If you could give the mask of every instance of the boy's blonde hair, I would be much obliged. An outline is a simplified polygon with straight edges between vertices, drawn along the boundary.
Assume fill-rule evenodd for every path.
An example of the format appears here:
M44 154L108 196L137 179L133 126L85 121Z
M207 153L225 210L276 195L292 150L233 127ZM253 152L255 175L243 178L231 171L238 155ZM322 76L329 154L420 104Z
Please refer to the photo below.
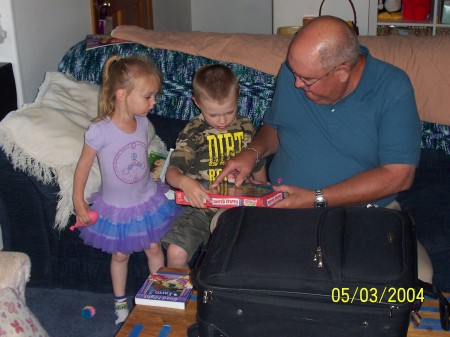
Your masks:
M193 80L193 95L198 103L203 99L207 99L215 101L221 104L231 99L235 99L237 101L239 97L239 83L236 75L231 68L220 64L213 64L209 65L205 65L199 68L196 73Z
M134 80L143 76L153 76L157 81L159 86L157 90L159 93L161 90L161 73L153 62L149 59L138 56L132 56L124 58L117 55L113 55L106 60L103 71L103 78L99 101L99 114L93 121L98 121L111 116L115 109L115 97L117 89L124 89L129 92L134 89L135 84Z

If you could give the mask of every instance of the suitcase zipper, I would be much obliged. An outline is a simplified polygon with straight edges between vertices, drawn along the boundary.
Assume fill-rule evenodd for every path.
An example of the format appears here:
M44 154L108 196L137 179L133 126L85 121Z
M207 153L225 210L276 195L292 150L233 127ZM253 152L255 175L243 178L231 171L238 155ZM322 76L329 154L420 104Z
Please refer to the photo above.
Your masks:
M205 290L203 291L202 302L206 304L207 303L211 300L212 302L212 295L213 291L211 290Z
M317 263L317 267L320 268L324 267L323 266L323 254L322 250L320 246L318 246L316 250L316 254L314 256L313 261Z
M328 210L324 211L319 220L319 222L317 230L317 246L315 254L312 262L316 262L317 266L317 268L323 268L324 266L324 255L321 244L322 240L323 229L325 221L324 222L327 212L328 214Z
M394 305L390 303L384 302L379 302L377 306L381 304L384 308L388 310L388 315L391 320L395 310L399 310L403 307L410 305L407 303L397 303ZM205 304L213 302L213 293L214 291L210 289L205 289L207 290L203 290L202 301ZM326 299L323 298L325 297L329 300L330 296L324 295L316 296L312 295L308 296L308 294L301 294L308 300L322 302ZM225 293L230 292L235 293L236 289L230 289L222 287L218 287L215 289L221 293ZM264 295L268 295L266 290L258 290L244 289L250 293L256 293L254 294L260 293ZM286 294L290 296L295 295L299 296L299 294L287 291L273 291L279 295Z

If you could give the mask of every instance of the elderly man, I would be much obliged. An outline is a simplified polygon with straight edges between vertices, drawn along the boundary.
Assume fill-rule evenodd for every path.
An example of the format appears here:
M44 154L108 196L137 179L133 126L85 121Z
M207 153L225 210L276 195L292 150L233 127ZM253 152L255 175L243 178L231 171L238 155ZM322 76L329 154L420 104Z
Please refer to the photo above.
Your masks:
M298 32L291 42L286 61L280 68L271 108L264 117L264 124L246 150L230 160L215 182L216 185L227 176L229 181L240 185L260 158L274 155L269 171L269 178L275 189L289 192L289 197L274 207L289 208L372 205L399 209L399 205L395 200L398 192L408 189L413 181L420 154L420 123L411 82L404 71L392 65L372 57L368 49L359 45L358 38L344 20L330 16L321 16L312 21ZM431 262L423 247L419 243L419 276L422 280L431 282L432 274Z

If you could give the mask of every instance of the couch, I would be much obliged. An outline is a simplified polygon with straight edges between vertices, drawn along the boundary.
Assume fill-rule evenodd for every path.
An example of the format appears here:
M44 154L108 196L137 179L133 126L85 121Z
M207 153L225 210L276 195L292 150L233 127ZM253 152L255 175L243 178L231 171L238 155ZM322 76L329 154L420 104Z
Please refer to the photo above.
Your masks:
M0 124L0 222L6 250L26 252L30 257L33 265L29 286L72 288L110 293L109 255L82 243L76 231L68 230L74 222L69 195L71 190L69 178L73 172L82 144L82 135L89 122L88 117L96 113L95 99L101 79L101 68L104 61L111 54L141 54L152 58L161 70L164 79L163 96L149 117L155 127L157 136L167 148L173 147L178 133L189 119L199 113L190 99L191 80L196 69L202 64L220 62L229 65L238 75L242 91L239 101L239 113L251 118L256 127L260 127L264 113L268 109L276 82L276 74L285 57L291 37L272 35L204 33L200 32L154 32L131 26L118 26L112 36L130 41L85 51L85 42L81 41L67 51L58 68L59 74L48 73L34 103L9 114ZM413 186L407 191L401 193L398 198L404 210L410 213L415 220L418 238L428 251L435 271L433 282L443 290L450 291L450 113L450 71L446 57L450 52L450 36L425 37L392 37L360 37L361 44L367 45L374 56L395 64L407 71L412 80L422 123L422 155ZM127 290L132 296L148 273L145 254L132 254L129 265ZM33 141L31 154L21 147L24 136L10 129L13 124L20 130L23 124L28 124L27 133ZM52 82L55 77L69 83L70 89L60 88L57 98L47 95L61 84ZM52 143L56 147L41 157L42 148L49 148L48 138L57 135L61 130L65 133ZM62 126L68 121L59 121L60 113L65 115L74 126L69 133ZM55 116L49 124L40 119L44 108L53 109L45 116ZM64 164L54 158L56 151L62 151ZM47 160L45 156L53 156L52 160ZM35 149L40 155L33 156ZM92 190L99 186L93 184Z

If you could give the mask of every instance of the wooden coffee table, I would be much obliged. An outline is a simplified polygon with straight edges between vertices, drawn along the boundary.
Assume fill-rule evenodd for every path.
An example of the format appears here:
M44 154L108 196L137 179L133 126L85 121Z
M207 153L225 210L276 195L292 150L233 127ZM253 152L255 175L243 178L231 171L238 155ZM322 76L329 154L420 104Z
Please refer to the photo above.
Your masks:
M197 294L194 292L185 310L163 308L140 305L136 305L131 312L124 324L116 335L116 337L159 337L162 329L164 325L170 325L170 333L163 336L174 337L186 337L188 327L196 321L197 305ZM432 331L423 329L417 329L413 327L411 322L407 337L450 337L450 332L439 330ZM425 311L421 311L422 318L428 318L439 319L439 312ZM439 303L435 300L425 300L423 307L432 307L437 308ZM166 270L172 270L174 269L163 268ZM449 296L450 294L443 294Z
M424 321L431 318L437 326L440 327L439 319L440 315L438 309L438 300L430 299L426 299L422 305L423 310L419 311L422 318L422 323L423 321L422 327L426 327L425 326L427 322ZM445 337L450 337L450 331L438 330L434 330L420 329L414 328L411 322L408 332L408 337L436 337L440 336ZM434 308L437 311L429 311L424 309ZM444 296L449 297L450 293L444 293Z
M164 325L168 325L171 327L168 336L171 337L187 337L187 328L196 321L197 304L195 298L189 302L185 310L161 308L142 305L136 305L131 312L124 324L116 335L116 337L158 337ZM139 334L136 334L140 327L142 325L142 329ZM133 331L135 328L134 335L130 335Z
M169 337L187 337L187 328L196 321L197 303L196 292L194 291L185 309L174 309L157 307L142 305L135 305L130 314L116 335L116 337L158 337L164 325L169 325L170 327ZM161 271L177 271L190 272L187 270L168 268L162 268Z

